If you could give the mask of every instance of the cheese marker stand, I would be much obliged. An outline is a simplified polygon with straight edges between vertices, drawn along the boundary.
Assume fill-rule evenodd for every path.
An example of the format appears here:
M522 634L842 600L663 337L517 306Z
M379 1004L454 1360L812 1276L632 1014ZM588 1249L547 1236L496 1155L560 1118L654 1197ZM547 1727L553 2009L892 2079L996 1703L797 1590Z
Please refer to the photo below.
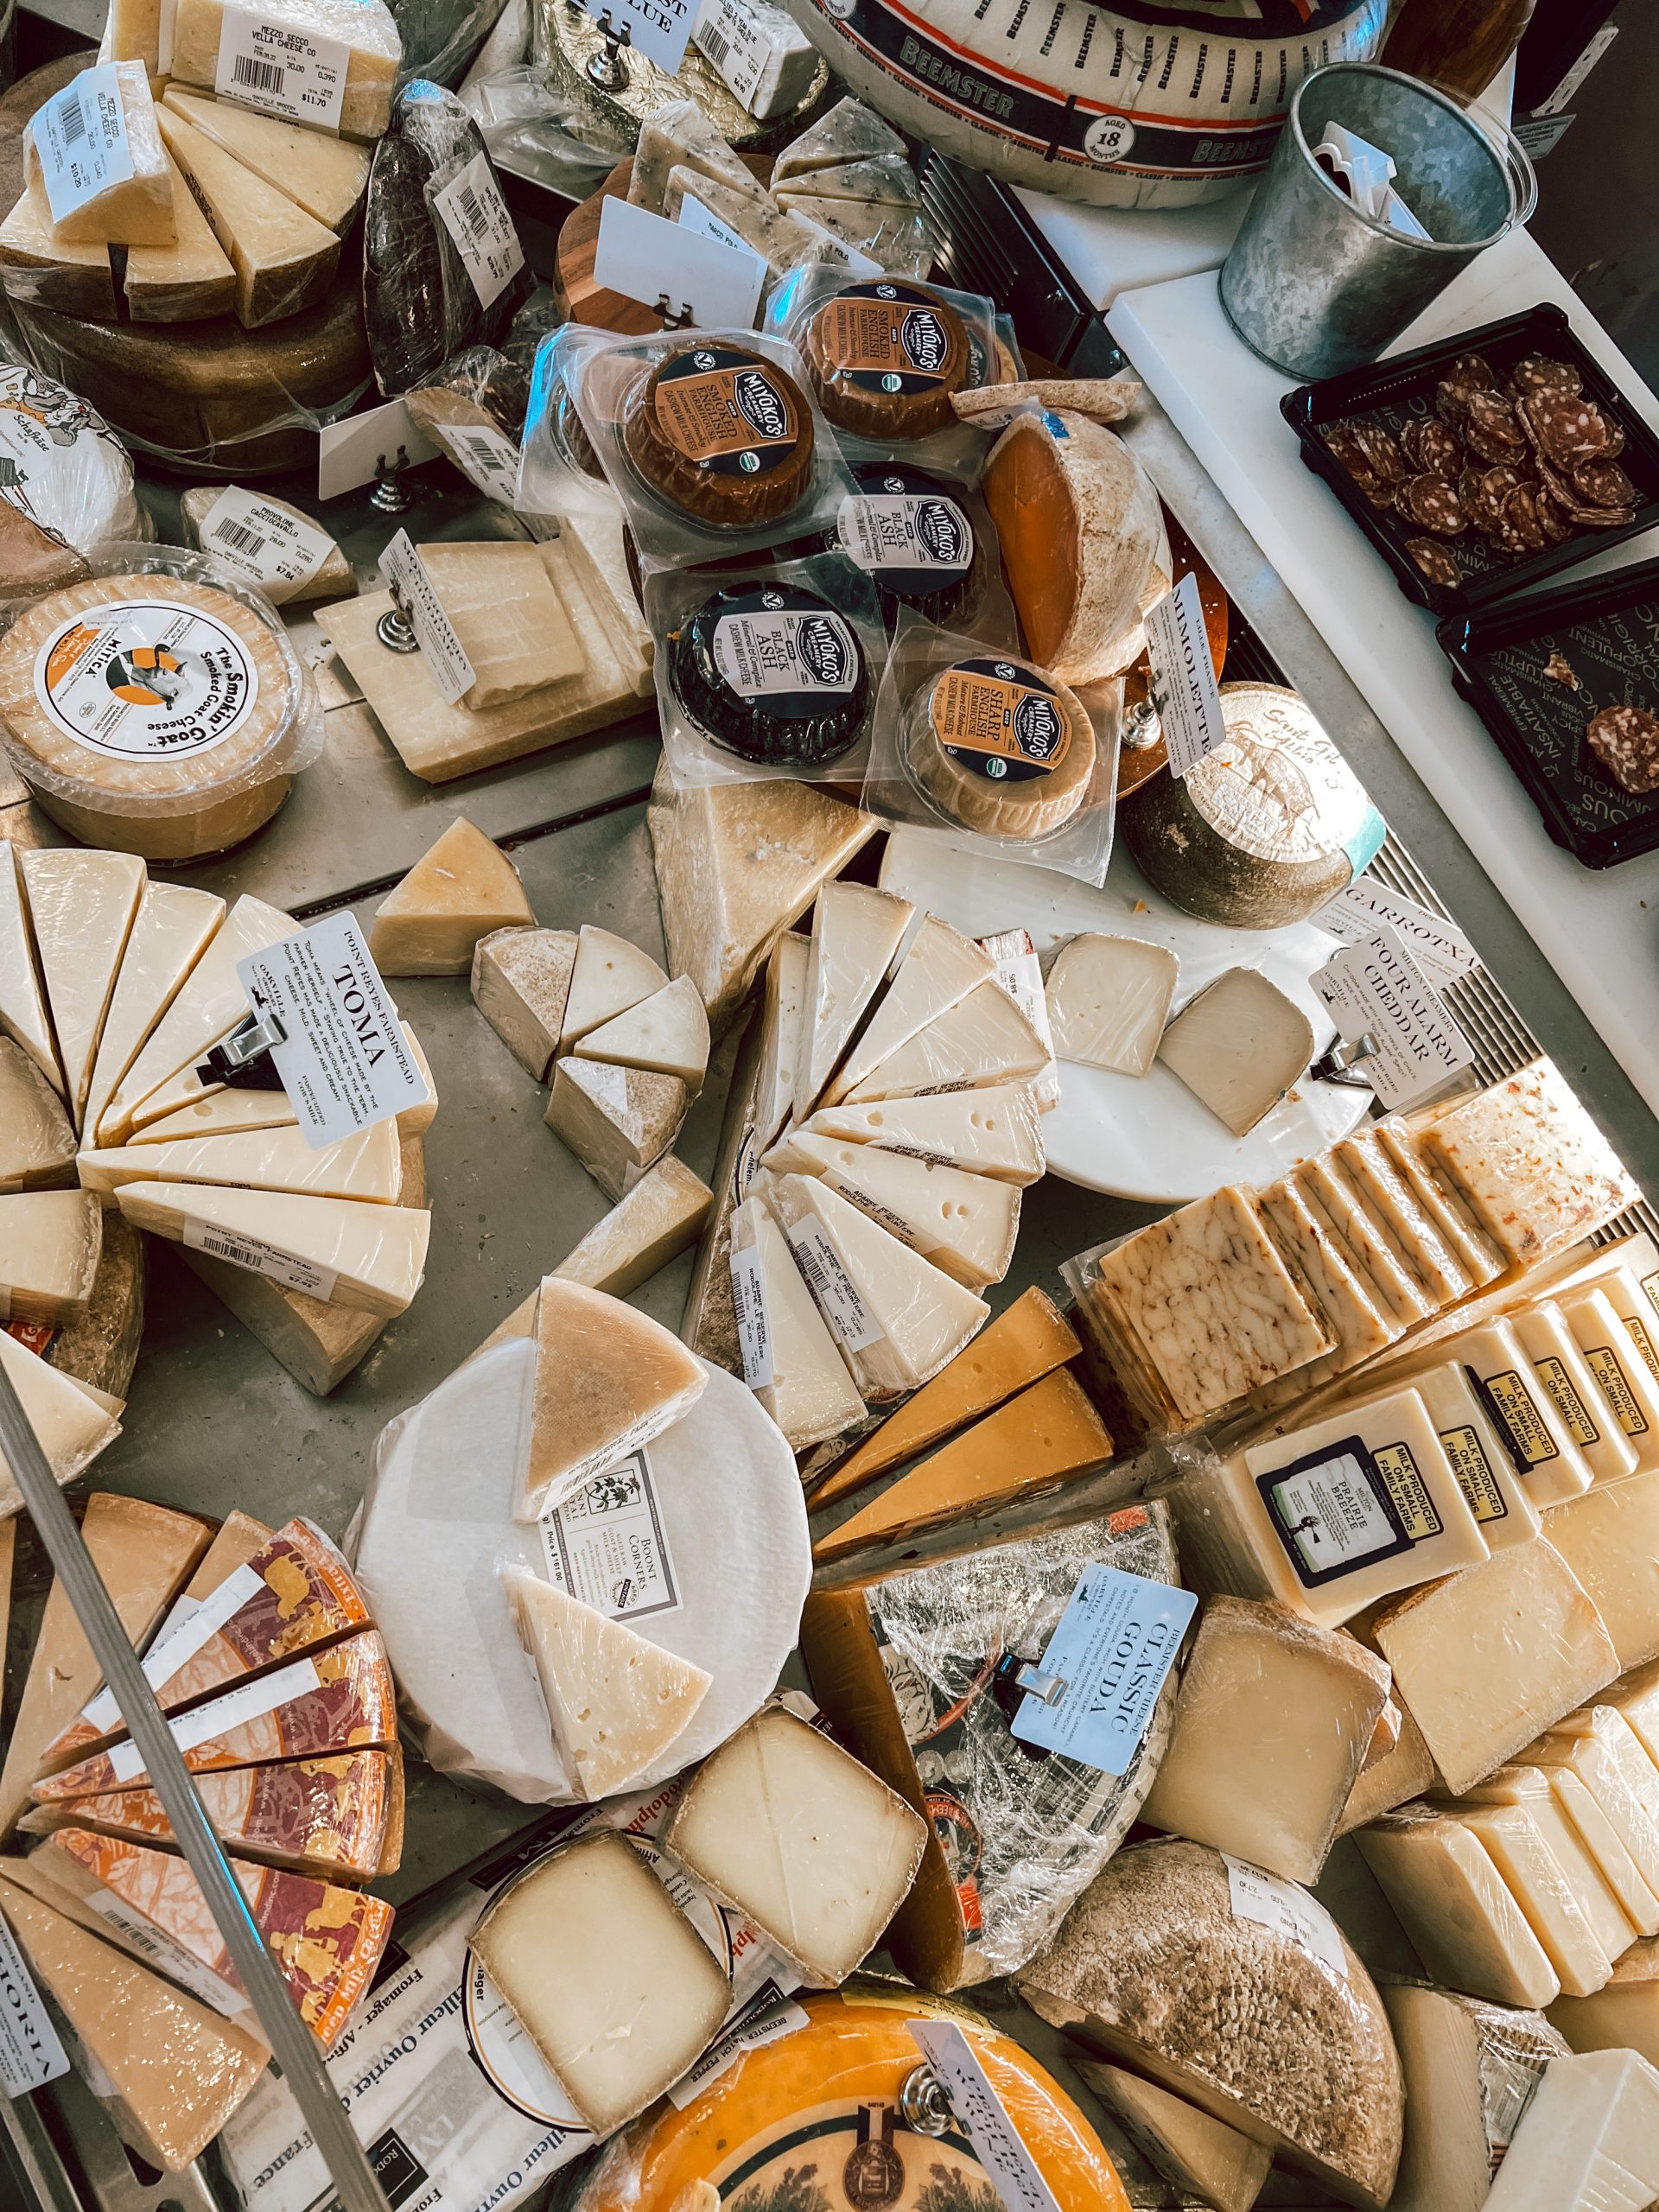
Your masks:
M77 2212L1647 2212L1659 2197L1659 1157L1642 891L1659 837L1659 679L1643 531L1659 523L1659 409L1525 238L1529 170L1488 106L1525 11L1358 3L1005 7L923 20L882 0L582 10L565 0L111 0L101 36L0 92L0 2145L20 2201ZM1049 351L1062 295L1106 315ZM1455 217L1434 162L1467 163Z

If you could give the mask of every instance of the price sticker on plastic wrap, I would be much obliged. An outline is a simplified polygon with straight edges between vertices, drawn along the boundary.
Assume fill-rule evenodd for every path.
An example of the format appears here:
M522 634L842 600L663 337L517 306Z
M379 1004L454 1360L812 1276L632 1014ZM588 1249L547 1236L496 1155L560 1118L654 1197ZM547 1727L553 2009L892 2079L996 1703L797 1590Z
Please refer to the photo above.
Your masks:
M455 460L477 490L496 502L516 510L520 457L518 448L504 433L484 425L446 424L444 435Z
M1039 1662L1043 1688L1026 1696L1011 1726L1020 1740L1083 1762L1116 1777L1126 1772L1136 1755L1198 1602L1192 1592L1095 1562L1087 1567Z
M906 2025L945 2093L952 2119L960 2125L1007 2212L1065 2212L1047 2185L963 2029L952 2020L910 2019Z
M771 1385L774 1380L774 1354L758 1249L751 1247L741 1251L733 1250L730 1258L734 1315L746 1384L755 1391Z
M236 573L277 598L293 591L315 574L335 548L328 534L275 501L232 486L221 493L201 522L200 533L202 550L217 556Z
M525 264L521 240L486 152L480 150L446 186L433 194L433 206L444 224L467 269L481 307L489 308Z
M1153 702L1160 715L1171 773L1179 779L1225 741L1226 732L1197 575L1190 571L1144 618L1153 676Z
M1474 1052L1457 1021L1394 930L1386 926L1337 955L1310 978L1312 988L1331 1014L1343 1039L1351 1044L1370 1038L1376 1051L1357 1065L1380 1100L1392 1110L1408 1108L1436 1095L1450 1079L1473 1064Z
M30 129L53 219L60 224L108 188L130 179L135 173L115 65L107 62L83 72L35 112Z
M315 129L338 134L352 49L344 41L319 35L264 16L257 8L233 3L223 9L215 73L215 92L219 99L232 100Z
M9 2097L16 2099L69 2072L69 2061L17 1942L3 1918L0 1918L0 2087Z
M1230 1902L1235 1917L1251 1921L1294 1942L1345 1980L1349 1972L1343 1939L1336 1923L1324 1906L1294 1883L1223 1853L1229 1876Z

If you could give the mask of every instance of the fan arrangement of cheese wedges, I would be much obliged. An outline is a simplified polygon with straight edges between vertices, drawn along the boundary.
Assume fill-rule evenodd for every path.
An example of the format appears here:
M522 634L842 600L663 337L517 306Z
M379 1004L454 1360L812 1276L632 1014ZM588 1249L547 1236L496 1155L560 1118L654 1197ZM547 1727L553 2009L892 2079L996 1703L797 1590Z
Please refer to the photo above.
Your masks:
M61 1482L73 1478L118 1434L119 1410L20 1340L16 1324L66 1329L98 1303L106 1211L167 1239L282 1357L294 1338L346 1370L419 1287L428 1242L421 1136L436 1109L433 1097L401 1117L314 1151L282 1090L229 1089L201 1079L198 1063L247 1015L237 963L296 931L291 917L250 895L235 900L149 880L142 860L114 851L16 849L0 842L0 1314L15 1325L0 1350Z

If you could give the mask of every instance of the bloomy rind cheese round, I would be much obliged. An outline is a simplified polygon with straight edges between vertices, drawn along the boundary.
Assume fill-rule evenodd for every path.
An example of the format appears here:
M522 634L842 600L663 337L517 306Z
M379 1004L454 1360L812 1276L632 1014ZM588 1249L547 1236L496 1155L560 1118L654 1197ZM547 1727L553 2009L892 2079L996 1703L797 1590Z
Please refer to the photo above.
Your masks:
M811 409L793 378L767 354L722 341L677 347L640 378L625 402L622 430L624 449L645 483L664 501L705 524L749 529L780 518L795 508L812 479L816 430Z
M1047 836L1070 821L1087 798L1097 756L1093 726L1083 705L1063 683L1024 662L987 656L936 670L913 691L905 709L904 759L918 785L951 823L990 836L1035 840ZM999 694L1007 710L1000 716L1011 734L1003 746L952 743L953 734L977 734L999 714Z

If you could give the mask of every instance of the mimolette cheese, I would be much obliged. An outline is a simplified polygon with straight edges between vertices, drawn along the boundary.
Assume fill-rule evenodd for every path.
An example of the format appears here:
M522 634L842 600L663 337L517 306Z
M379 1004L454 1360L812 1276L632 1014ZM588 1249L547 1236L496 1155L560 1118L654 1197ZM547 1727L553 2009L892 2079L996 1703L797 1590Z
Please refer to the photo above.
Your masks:
M303 1656L175 1719L169 1725L188 1768L195 1773L383 1746L396 1738L395 1689L382 1638L372 1629L321 1651ZM127 1788L147 1780L142 1756L128 1738L33 1785L37 1802L57 1802Z
M67 1827L50 1836L26 1864L116 1941L230 2016L247 2010L247 2000L206 1897L187 1861L176 1855L119 1839ZM379 1899L302 1874L232 1860L252 1917L282 1973L301 2017L325 2049L333 2044L377 1970L390 1936L393 1910Z
M314 1523L298 1518L285 1524L259 1552L226 1580L196 1611L171 1625L146 1656L143 1669L162 1708L169 1712L328 1640L370 1624L369 1609L341 1553ZM112 1695L105 1688L48 1750L43 1766L57 1766L122 1730L121 1714Z

